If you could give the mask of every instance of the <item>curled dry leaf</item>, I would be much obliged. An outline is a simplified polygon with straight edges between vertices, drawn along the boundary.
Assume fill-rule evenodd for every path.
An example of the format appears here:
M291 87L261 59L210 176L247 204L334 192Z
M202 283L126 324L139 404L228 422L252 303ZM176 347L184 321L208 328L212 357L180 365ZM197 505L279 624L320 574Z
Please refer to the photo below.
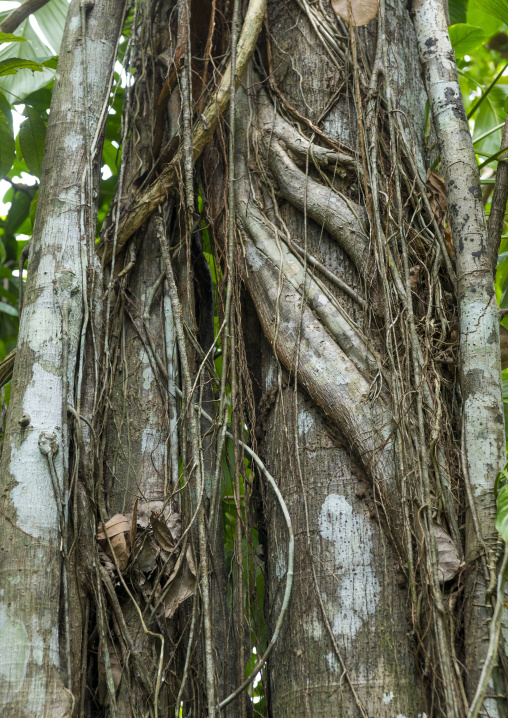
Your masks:
M104 529L102 523L99 523L98 527L97 540L106 540L106 533L111 538L122 532L129 532L131 522L130 518L122 514L116 514L106 522Z
M97 539L103 550L111 559L115 558L121 571L125 569L128 563L130 554L130 544L127 540L127 536L130 534L131 524L130 518L121 514L116 514L111 519L106 522L104 527L101 522L98 527ZM114 556L110 553L112 549ZM108 542L107 537L111 540Z
M332 6L336 14L344 20L349 23L352 15L352 20L351 24L354 26L362 26L366 25L376 17L379 7L379 0L332 0Z
M152 500L154 501L140 502L137 506L137 525L141 528L146 529L151 522L152 515L162 518L167 521L173 512L171 506L159 500Z
M151 522L154 535L161 548L167 551L172 551L175 546L175 542L171 532L165 521L161 518L156 518L154 513L152 515Z
M452 539L446 531L438 524L434 524L434 531L436 539L438 554L438 575L440 582L445 582L450 580L455 577L461 567L461 563L457 549Z
M160 549L152 539L145 534L138 537L134 546L134 550L135 562L142 572L147 574L151 574L155 568L160 551Z
M175 570L168 580L171 585L167 594L164 600L164 614L166 618L171 618L174 614L181 603L194 594L196 587L196 571L191 549L188 547L184 559L178 561Z

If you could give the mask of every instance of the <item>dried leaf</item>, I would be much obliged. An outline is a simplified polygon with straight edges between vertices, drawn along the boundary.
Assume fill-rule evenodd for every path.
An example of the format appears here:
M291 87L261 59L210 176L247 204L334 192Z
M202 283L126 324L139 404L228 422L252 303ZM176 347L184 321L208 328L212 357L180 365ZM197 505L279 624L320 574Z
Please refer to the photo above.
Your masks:
M118 514L109 519L104 528L100 523L98 527L97 539L101 544L101 546L105 552L111 559L115 558L121 571L125 569L128 563L130 552L130 546L128 545L126 536L130 531L130 519L122 514ZM114 555L110 551L112 550Z
M137 523L139 527L146 528L149 526L152 514L160 515L164 508L164 501L149 501L147 502L140 502L137 507Z
M171 585L164 601L164 613L166 618L171 618L174 614L181 603L194 594L196 587L196 570L191 550L188 546L184 559L177 562L177 566L174 572L168 581Z
M379 0L332 0L332 6L336 14L344 20L349 23L352 15L352 21L350 24L354 26L363 26L367 24L376 17L379 7Z
M126 540L125 533L119 533L111 539L111 546L113 550L120 570L123 571L126 567L128 563L130 552Z
M436 539L438 554L438 577L441 582L449 581L457 574L461 566L461 563L457 549L452 539L446 531L438 524L434 524L434 531Z
M447 251L450 257L453 257L455 253L454 254L454 249L452 235L451 230L449 226L447 226L444 232L445 243Z
M130 531L130 519L122 514L116 514L106 522L104 529L102 523L99 523L98 527L97 540L106 540L106 532L110 539L120 533Z
M182 521L180 512L174 511L168 516L166 516L166 524L170 532L175 543L179 540L182 534Z
M135 562L139 567L143 573L150 574L155 568L158 555L160 551L159 547L155 545L151 538L145 534L138 537L134 548L134 554L136 558Z
M162 518L156 518L155 514L152 514L151 521L153 532L155 537L162 549L168 551L172 551L175 545L175 542L170 530Z

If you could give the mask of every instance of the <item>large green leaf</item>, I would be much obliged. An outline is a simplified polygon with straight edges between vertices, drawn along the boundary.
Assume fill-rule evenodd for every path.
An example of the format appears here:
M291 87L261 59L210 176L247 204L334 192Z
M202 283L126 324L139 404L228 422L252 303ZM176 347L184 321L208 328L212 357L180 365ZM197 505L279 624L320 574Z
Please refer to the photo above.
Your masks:
M501 20L504 23L508 23L508 0L482 0L482 6L485 12L490 14Z
M11 316L17 317L18 315L18 311L16 308L9 304L2 301L0 301L0 312L2 312Z
M508 86L503 84L496 84L491 90L479 109L476 116L473 137L473 141L489 130L504 122L506 115L504 107L508 96ZM496 153L501 147L502 130L498 129L483 140L475 144L475 149L485 153L487 156Z
M450 20L450 24L453 25L459 23L467 23L467 8L468 4L467 0L449 0L448 5Z
M37 112L32 108L25 105L24 115L28 118L20 125L19 136L19 141L21 150L27 166L31 174L40 178L42 170L42 163L44 146L46 131L46 125Z
M488 13L484 0L469 0L467 7L467 23L473 25L481 27L488 38L499 32L502 28L502 22L498 17Z
M54 52L58 54L63 36L68 8L69 7L68 0L51 0L46 4L34 13L37 22L50 46L53 48Z
M48 59L54 56L54 52L35 32L27 19L18 27L17 34L25 38L26 42L7 44L0 52L0 61L17 57L21 59L36 62L40 58ZM25 70L14 75L0 77L0 90L6 95L8 100L13 104L20 102L29 94L45 86L53 79L55 71L45 67L41 72L32 73Z
M0 93L0 109L7 118L11 127L13 126L12 116L12 112L10 104L2 93Z
M0 108L0 180L10 171L15 155L15 141L11 123L2 110Z
M450 38L456 57L460 57L473 54L475 50L485 43L487 39L484 30L480 27L473 26L468 24L456 24L449 27L449 32Z
M40 64L33 59L24 59L15 57L13 58L7 58L0 61L0 76L11 75L15 74L22 69L28 69L34 71L41 72L42 68Z
M0 43L9 42L22 42L26 41L26 39L22 37L9 33L0 32Z

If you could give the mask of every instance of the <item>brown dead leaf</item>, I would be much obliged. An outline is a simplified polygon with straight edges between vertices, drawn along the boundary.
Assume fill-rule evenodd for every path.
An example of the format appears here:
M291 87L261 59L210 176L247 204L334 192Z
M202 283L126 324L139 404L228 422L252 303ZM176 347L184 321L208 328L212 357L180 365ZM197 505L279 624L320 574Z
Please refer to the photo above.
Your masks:
M100 543L103 550L111 560L115 558L119 568L122 572L125 569L128 563L130 552L130 546L127 541L127 537L130 533L130 518L121 514L117 514L105 523L105 528L100 523L98 527L97 539Z
M376 17L379 7L379 0L332 0L332 6L336 14L344 20L349 23L352 15L352 21L350 24L354 26L363 26L367 24Z
M111 539L111 545L120 571L124 570L128 564L130 552L127 543L125 533L119 533ZM109 552L109 545L105 550Z
M461 563L457 549L452 539L446 531L438 524L434 524L434 531L437 545L439 566L438 567L438 577L441 582L449 581L457 574L461 566Z
M163 511L169 515L171 511L169 505L164 509L164 501L148 501L146 502L140 502L137 507L137 525L142 528L147 528L150 524L152 513L159 517Z
M131 522L130 518L121 514L116 514L106 522L104 529L102 523L99 523L98 527L97 540L106 540L106 532L110 539L120 533L130 531L130 526Z
M164 614L166 618L171 618L174 614L181 603L194 594L196 587L196 570L190 547L188 547L184 559L178 561L175 570L168 580L171 585L167 594L164 600Z
M138 536L134 549L134 554L136 557L135 562L139 567L143 573L150 574L155 569L158 556L160 552L160 548L155 543L152 539L145 534L144 536Z
M154 535L161 548L168 552L172 551L175 545L175 542L170 530L162 518L156 518L155 514L152 514L151 523Z
M445 228L444 232L444 236L446 248L448 253L450 257L454 257L454 249L452 235L450 226L449 225Z

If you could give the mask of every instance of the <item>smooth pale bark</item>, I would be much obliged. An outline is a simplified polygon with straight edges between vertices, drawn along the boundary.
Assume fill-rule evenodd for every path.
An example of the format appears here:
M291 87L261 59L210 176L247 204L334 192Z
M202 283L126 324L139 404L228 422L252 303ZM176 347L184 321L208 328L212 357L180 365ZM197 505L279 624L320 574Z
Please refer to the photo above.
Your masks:
M465 614L467 687L470 696L474 694L487 648L489 631L485 606L485 576L481 562L491 558L484 553L494 549L497 538L494 522L496 511L493 490L496 475L505 462L504 417L500 377L501 372L499 332L499 316L492 278L492 266L477 165L462 98L453 51L451 45L443 6L441 0L417 0L413 5L414 21L423 73L431 108L446 184L447 197L456 259L458 300L460 316L460 386L463 402L463 440L466 464L462 469L471 488L474 506L469 505L466 536L466 560L470 566L466 586L468 597ZM484 705L490 716L498 715L495 700L487 698Z
M90 9L86 17L86 51L89 61L85 72L88 97L85 101L85 76L81 3L74 0L69 7L48 124L41 185L30 257L29 272L1 464L2 512L0 523L1 564L0 647L0 706L5 716L70 716L73 698L66 686L67 655L61 596L62 556L57 504L47 459L37 446L42 432L54 433L58 452L54 458L60 489L63 493L64 465L68 465L69 447L64 441L68 402L74 404L74 384L84 300L82 281L86 268L86 238L82 233L83 220L82 185L91 139L95 134L108 89L124 7L122 0L103 0ZM63 321L67 315L69 323L67 377L63 377ZM80 646L72 645L72 664L80 660ZM73 671L74 680L68 685L75 693L80 671ZM90 226L94 228L96 212L89 207ZM85 129L86 101L88 109L88 137ZM69 388L67 396L62 391L66 383Z

